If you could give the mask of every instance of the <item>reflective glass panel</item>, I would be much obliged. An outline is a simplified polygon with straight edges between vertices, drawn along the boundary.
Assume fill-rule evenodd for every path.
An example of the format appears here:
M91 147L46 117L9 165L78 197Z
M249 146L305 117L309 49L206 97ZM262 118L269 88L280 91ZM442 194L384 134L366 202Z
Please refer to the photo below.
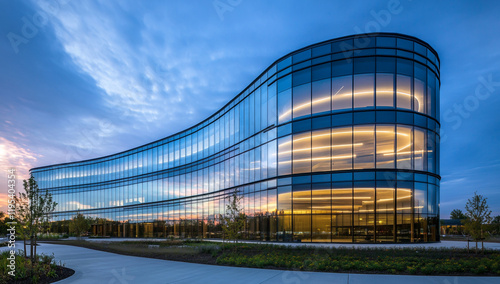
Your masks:
M374 106L374 74L364 74L362 75L354 75L354 108L359 108L370 107Z
M332 110L336 110L351 109L352 107L352 76L345 76L332 79Z
M376 100L377 106L381 106L394 107L394 74L377 74L376 89Z
M354 150L354 168L359 169L374 168L375 154L375 143L374 126L354 126L354 142L353 146Z
M396 91L397 97L397 107L400 108L407 109L411 109L411 97L412 99L411 90L411 78L407 76L399 75L397 75L397 93Z

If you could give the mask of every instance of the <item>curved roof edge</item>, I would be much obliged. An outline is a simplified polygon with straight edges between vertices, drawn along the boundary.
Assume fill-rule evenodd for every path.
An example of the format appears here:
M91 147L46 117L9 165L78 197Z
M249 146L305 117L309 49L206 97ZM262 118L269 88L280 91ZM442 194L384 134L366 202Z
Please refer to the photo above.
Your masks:
M67 165L88 162L96 160L103 159L122 154L156 143L192 129L204 123L216 115L222 110L227 107L248 89L273 66L292 55L313 47L321 45L329 42L345 40L351 38L352 38L383 36L392 36L410 39L420 43L433 52L440 64L441 64L439 55L433 47L426 42L416 37L407 35L405 34L389 32L380 32L376 33L372 33L354 34L335 38L308 45L299 49L290 52L274 61L250 83L240 92L223 106L217 110L210 116L198 123L192 126L180 131L154 141L130 149L104 156L84 160L62 163L55 164L44 166L31 168L29 171L45 169L51 167Z

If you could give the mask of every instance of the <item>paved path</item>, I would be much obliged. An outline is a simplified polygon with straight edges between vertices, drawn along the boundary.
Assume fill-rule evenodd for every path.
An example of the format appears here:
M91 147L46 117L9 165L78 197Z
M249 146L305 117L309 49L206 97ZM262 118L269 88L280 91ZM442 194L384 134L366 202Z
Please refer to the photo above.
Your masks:
M340 284L365 283L374 284L378 283L391 284L435 283L446 284L463 284L500 283L500 277L465 277L443 276L413 276L331 273L283 271L279 270L259 269L206 265L127 256L72 246L48 244L43 243L38 248L38 253L55 254L57 260L62 260L66 266L76 271L74 275L57 283L101 283L105 284L160 283L186 283L193 284L200 283L204 284L215 283L284 283L297 284L312 283L316 284L325 283ZM7 249L4 246L1 250Z

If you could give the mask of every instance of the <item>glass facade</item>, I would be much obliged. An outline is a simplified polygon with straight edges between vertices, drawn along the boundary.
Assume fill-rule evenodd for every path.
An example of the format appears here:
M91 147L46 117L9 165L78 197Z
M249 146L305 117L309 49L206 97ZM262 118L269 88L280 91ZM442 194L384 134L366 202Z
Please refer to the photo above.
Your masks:
M42 189L49 189L58 205L51 219L57 222L70 219L78 212L101 220L93 226L93 234L120 237L166 237L219 238L223 235L220 223L228 197L235 189L243 197L242 202L247 218L244 237L252 240L318 242L426 242L439 241L439 60L435 51L425 42L405 35L380 33L345 37L312 45L287 55L274 63L235 98L214 115L192 128L152 143L114 155L91 160L36 168L31 170Z

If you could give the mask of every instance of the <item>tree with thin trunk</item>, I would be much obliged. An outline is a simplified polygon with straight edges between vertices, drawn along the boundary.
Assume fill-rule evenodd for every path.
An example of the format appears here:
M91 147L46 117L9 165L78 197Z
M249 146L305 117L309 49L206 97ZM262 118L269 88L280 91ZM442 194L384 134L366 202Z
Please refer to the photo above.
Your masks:
M23 245L24 257L27 257L26 243L30 236L29 225L30 219L31 219L29 207L29 200L26 194L19 193L19 195L15 196L15 210L16 228L16 232L23 240Z
M22 224L25 236L29 237L30 241L30 253L31 263L37 260L36 256L37 252L36 253L37 238L39 233L42 232L44 227L47 227L50 220L51 215L55 209L57 203L53 201L51 193L47 190L40 190L36 181L31 174L29 179L23 181L24 192L20 192L16 198L16 219L21 220L20 224Z
M473 238L476 243L476 247L475 252L477 253L478 240L482 240L482 251L484 251L484 246L483 241L487 235L483 229L483 225L491 221L491 212L492 212L487 204L487 198L477 194L477 192L474 192L474 196L467 201L465 208L466 212L465 214L467 218L465 222L465 228L469 235Z
M233 241L235 245L240 237L245 226L246 216L243 211L244 209L241 203L242 196L238 196L238 191L234 191L232 194L227 197L228 203L226 207L226 211L224 216L222 220L223 222L222 226L224 235L224 239L228 239ZM236 250L236 246L234 246L234 250Z

